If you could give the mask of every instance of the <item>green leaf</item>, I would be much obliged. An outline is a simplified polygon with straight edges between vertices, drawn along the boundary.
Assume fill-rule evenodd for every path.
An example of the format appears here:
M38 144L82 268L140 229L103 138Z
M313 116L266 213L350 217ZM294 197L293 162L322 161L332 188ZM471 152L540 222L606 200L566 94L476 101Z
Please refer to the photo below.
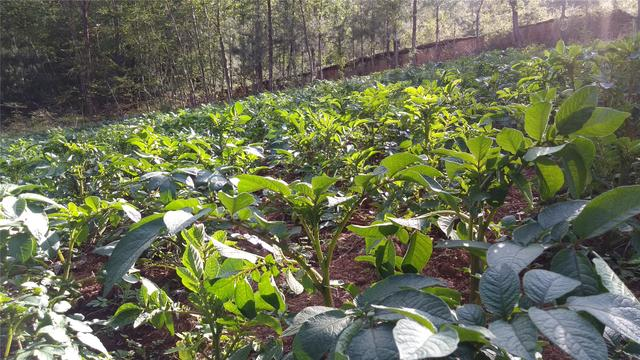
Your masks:
M631 299L635 299L634 293L628 288L603 259L597 257L592 260L595 267L595 271L599 276L603 286L611 293L617 295L623 296Z
M518 300L520 293L520 282L517 274L512 268L504 264L497 267L489 267L482 276L479 287L480 295L482 302L489 312L499 317L505 318L511 314Z
M540 269L536 269L526 272L523 278L523 286L525 294L535 303L539 305L550 303L555 300L572 291L580 285L580 281L570 278L554 272Z
M514 229L512 236L512 242L520 246L528 246L540 237L544 233L544 229L540 225L538 222L533 221L524 224ZM525 265L525 267L529 264Z
M524 143L524 136L521 131L508 127L504 127L496 137L496 141L499 146L504 150L512 154L516 154L522 147Z
M447 325L451 328L457 332L459 338L459 342L468 342L489 345L491 340L495 336L487 328L479 326L457 325Z
M575 135L580 135L590 137L604 137L613 134L624 122L630 115L630 113L616 110L610 108L596 107L591 114L591 115L578 131L574 132Z
M108 356L109 356L109 353L98 337L90 333L80 332L76 334L79 341L90 348Z
M255 201L254 197L250 194L245 192L239 194L235 196L227 194L220 190L217 194L220 201L230 214L233 215L240 210L252 205Z
M466 144L469 150L473 155L477 163L479 163L485 160L493 144L493 140L485 136L478 136L473 138L466 140Z
M187 247L187 248L182 257L182 262L188 270L190 270L196 277L198 279L202 278L204 271L204 263L200 254L197 248L196 249L194 245L190 244Z
M590 295L600 293L599 286L598 277L593 268L588 258L584 255L575 251L574 249L562 249L552 258L550 270L556 273L562 274L581 282L580 286L576 288L574 294L581 295Z
M330 352L333 348L338 336L353 320L342 311L338 310L332 310L315 315L307 320L300 328L293 341L293 352L296 359L322 359L326 353Z
M419 156L406 152L402 152L388 156L379 163L386 169L386 176L390 178L398 172L406 168L411 165L423 161Z
M129 270L135 263L139 257L151 244L164 228L163 214L155 214L144 218L130 227L129 231L118 243L114 249L106 265L105 269L106 273L103 293L105 297L111 290L114 284L120 280Z
M374 284L355 298L354 301L358 307L363 307L367 305L373 304L398 291L405 288L414 289L420 289L432 286L441 286L443 285L441 281L436 279L415 274L402 274L388 277Z
M572 197L576 198L580 198L588 185L591 181L591 168L596 152L595 146L592 141L582 137L578 137L565 147L561 154L561 162L567 184Z
M588 313L610 328L618 332L629 339L640 344L640 305L636 299L608 293L598 295L583 297L570 297L567 301L566 305L572 310L577 311L584 311Z
M427 318L434 326L439 327L444 324L449 323L453 323L455 320L450 309L446 303L437 296L413 289L404 289L392 294L385 298L376 302L376 309L379 305L390 308L407 308L415 310L421 315ZM397 320L402 317L386 312L376 312L376 318L390 321Z
M260 297L267 303L274 308L277 312L282 313L286 310L286 306L284 302L284 298L276 286L273 278L270 273L264 273L261 278L258 284L258 289Z
M317 315L323 313L330 311L335 310L334 308L322 306L311 306L305 308L295 315L291 324L282 334L283 337L290 336L296 334L304 323L308 320Z
M550 102L539 102L529 106L525 112L525 131L531 138L537 141L541 140L546 130L552 106Z
M527 151L523 157L524 161L531 162L541 157L552 155L560 152L565 148L566 144L550 147L533 147L527 150Z
M326 192L332 185L336 183L338 179L331 177L327 176L323 174L324 175L313 177L311 183L314 194L317 196Z
M284 196L290 195L291 191L287 183L283 181L269 177L264 177L256 175L242 174L244 175L239 175L231 180L237 187L239 193L245 192L250 193L262 190L267 189Z
M298 281L290 270L286 270L285 275L285 279L289 288L296 295L300 295L303 291L304 293L304 286Z
M588 202L584 200L573 200L569 201L559 202L548 206L542 209L538 215L537 219L539 224L545 229L549 229L558 224L565 221L570 221L576 218L587 204Z
M163 219L165 225L167 229L168 234L172 235L177 233L181 231L192 224L199 218L204 215L204 211L210 211L210 209L207 209L196 215L192 215L190 211L182 210L168 211L164 214Z
M539 244L532 244L525 247L511 242L500 242L492 245L487 252L487 262L490 267L498 267L504 264L508 266L518 273L524 269L543 253L544 247Z
M252 319L257 315L256 311L254 294L251 286L246 279L239 279L236 283L234 296L236 305L245 317Z
M405 318L411 319L412 320L427 328L433 332L437 332L437 328L429 319L429 318L423 311L411 308L405 307L392 307L381 305L372 305L373 308L382 312L381 314L376 315L376 319L391 320L399 320Z
M622 186L606 192L596 197L587 204L579 215L572 222L575 233L582 239L587 239L601 235L615 228L623 222L632 217L640 213L640 185L635 185L631 186Z
M560 167L550 160L548 159L542 158L536 160L536 166L539 182L541 197L545 200L552 198L562 187L564 184L564 175Z
M607 359L607 349L604 341L600 333L595 329L591 323L572 311L564 309L541 310L533 307L528 312L530 318L541 333L565 352L575 359L594 360L600 360Z
M393 332L393 326L390 324L382 324L384 325L364 329L359 332L352 338L347 350L346 354L350 359L369 360L378 360L395 359L398 355L398 349L394 341Z
M8 254L19 262L24 263L31 259L36 249L36 244L34 240L26 233L17 233L17 234L10 236L7 244L8 250Z
M112 317L108 322L109 325L116 329L120 328L127 325L132 324L135 320L143 311L143 309L137 305L132 303L125 303L120 306Z
M401 267L402 271L406 273L421 273L431 257L433 246L431 237L430 237L419 232L415 232L410 238L408 247L402 262Z
M466 325L475 326L484 326L486 320L484 311L480 305L474 304L466 304L461 306L456 309L456 313L459 323Z
M229 246L219 241L212 239L211 241L213 245L220 254L220 255L229 259L239 259L246 260L252 263L256 263L259 258L259 256L249 252Z
M425 229L429 225L429 221L424 217L404 218L387 217L387 219L396 225L420 231Z
M597 105L598 99L598 88L595 86L586 86L577 90L561 104L555 118L555 124L559 134L564 135L573 133L581 128L587 120Z
M448 327L438 333L433 332L427 328L412 320L406 319L400 319L397 323L393 330L393 337L397 346L401 360L409 360L439 357L447 356L454 352L457 348L459 340L456 331Z
M396 255L395 250L395 246L391 240L384 240L382 244L376 248L375 254L376 260L376 268L380 275L380 276L384 278L393 275L395 272L395 259Z
M516 314L510 322L499 320L492 322L489 326L489 330L495 335L494 344L504 349L511 354L527 360L535 360L535 353L537 349L537 331L533 323L526 314Z
M248 360L251 353L253 349L251 344L247 344L249 345L244 346L237 350L232 354L231 354L227 360ZM241 103L237 103L235 104L239 104Z

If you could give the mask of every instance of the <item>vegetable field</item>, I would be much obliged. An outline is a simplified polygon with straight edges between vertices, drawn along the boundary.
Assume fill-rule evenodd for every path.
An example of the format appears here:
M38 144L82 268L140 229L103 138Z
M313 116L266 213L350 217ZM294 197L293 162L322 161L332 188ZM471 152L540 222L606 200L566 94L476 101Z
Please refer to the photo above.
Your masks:
M447 357L453 359L625 359L640 355L640 130L640 36L613 42L501 51L420 67L412 67L336 82L318 81L305 88L250 97L227 106L214 105L146 116L86 129L60 129L29 137L0 139L0 345L4 358L26 359L133 358L192 359L418 359Z

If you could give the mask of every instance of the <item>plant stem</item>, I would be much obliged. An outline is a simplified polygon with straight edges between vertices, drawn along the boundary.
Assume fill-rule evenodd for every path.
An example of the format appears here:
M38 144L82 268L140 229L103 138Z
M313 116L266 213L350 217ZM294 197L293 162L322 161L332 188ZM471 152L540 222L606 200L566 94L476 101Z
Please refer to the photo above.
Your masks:
M4 354L3 355L3 359L7 359L9 356L11 349L14 334L14 330L15 331L13 326L9 326L5 348Z

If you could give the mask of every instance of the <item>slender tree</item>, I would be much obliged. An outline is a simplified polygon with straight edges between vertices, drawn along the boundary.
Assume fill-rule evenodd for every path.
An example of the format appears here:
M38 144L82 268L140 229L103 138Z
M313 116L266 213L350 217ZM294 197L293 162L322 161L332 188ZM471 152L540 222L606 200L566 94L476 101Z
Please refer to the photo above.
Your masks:
M416 32L417 34L417 0L413 0L412 7L412 35L411 39L412 43L412 48L411 48L413 59L413 66L417 65Z
M268 70L269 82L268 86L270 91L273 91L273 36L272 17L272 13L271 0L267 0L267 16L268 38L268 65L269 69Z
M512 19L512 31L513 41L515 46L518 47L521 45L520 31L519 27L518 10L518 1L516 0L509 0L509 4L511 9Z

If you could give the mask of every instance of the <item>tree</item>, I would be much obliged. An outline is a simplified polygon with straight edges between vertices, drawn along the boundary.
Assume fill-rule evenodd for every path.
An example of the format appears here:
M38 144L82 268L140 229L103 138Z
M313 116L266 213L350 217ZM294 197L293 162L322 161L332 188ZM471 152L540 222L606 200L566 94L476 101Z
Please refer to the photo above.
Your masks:
M268 12L267 18L268 24L267 22L268 28L268 55L269 77L269 90L273 92L273 34L272 19L272 15L271 0L267 0L267 14Z
M521 43L519 24L518 13L518 1L516 0L509 0L509 4L511 9L512 19L512 28L513 40L514 44L516 47L520 47Z
M416 33L417 33L417 0L413 0L412 9L412 47L413 65L417 65Z

